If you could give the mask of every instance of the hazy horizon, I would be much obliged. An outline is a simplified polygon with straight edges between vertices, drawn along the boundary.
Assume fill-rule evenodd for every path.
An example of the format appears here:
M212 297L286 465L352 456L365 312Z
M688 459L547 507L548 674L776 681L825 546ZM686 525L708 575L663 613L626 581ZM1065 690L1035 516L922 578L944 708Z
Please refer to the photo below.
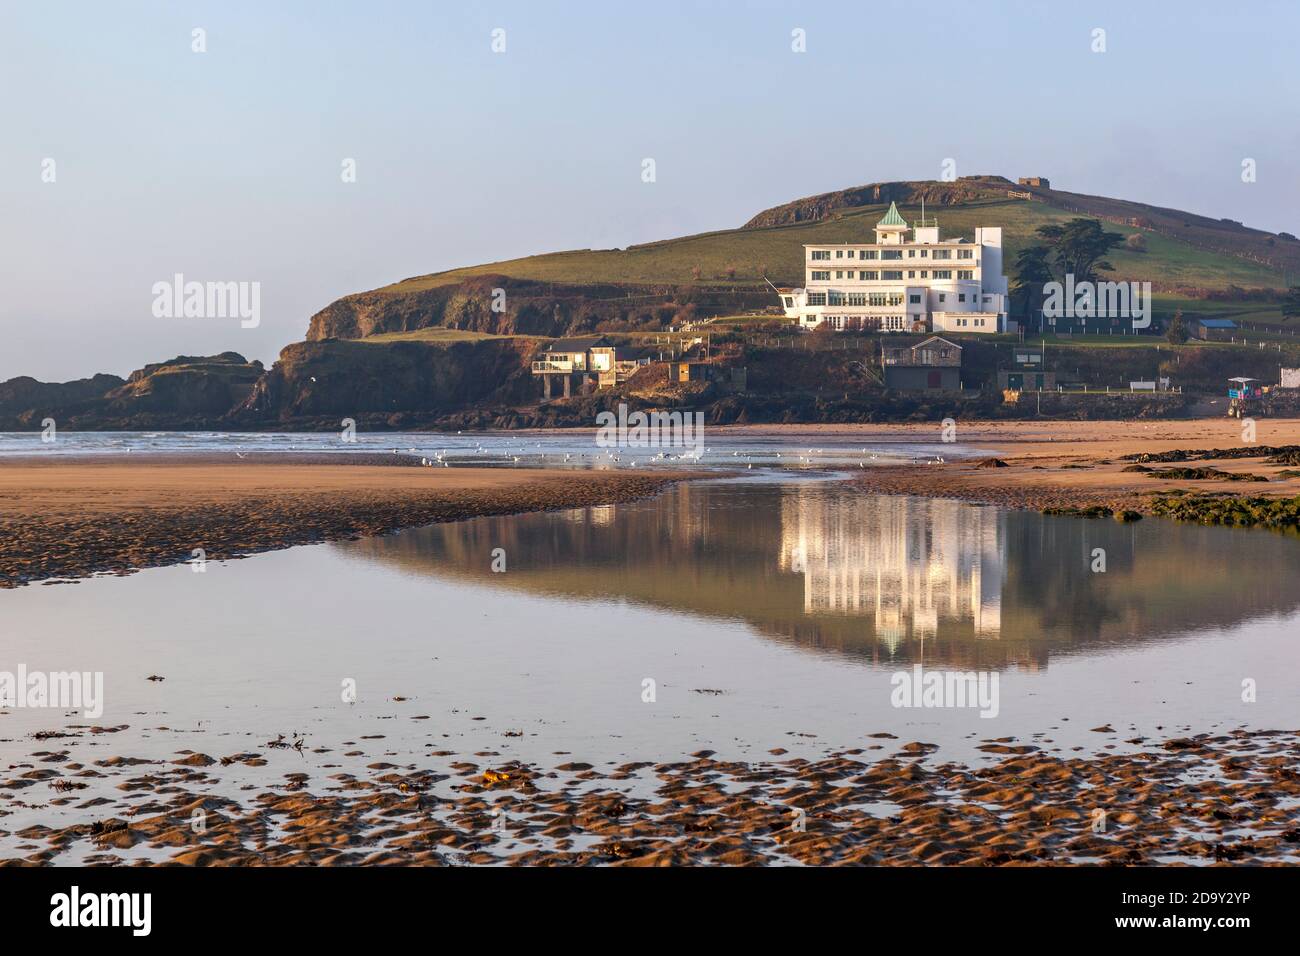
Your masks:
M175 356L232 350L270 364L284 345L304 337L310 315L342 295L449 268L573 248L608 248L738 226L762 209L808 195L880 181L938 179L944 159L953 158L957 175L1047 176L1055 188L1173 207L1270 231L1300 231L1300 184L1293 161L1300 135L1286 108L1300 90L1290 48L1300 14L1284 2L1237 9L1207 3L1093 4L1085 12L1032 3L959 4L924 16L907 2L821 8L794 2L666 2L649 8L591 3L494 3L470 9L415 3L155 3L119 5L0 2L0 75L11 92L1 105L0 208L3 212L0 381L23 374L51 382L130 370ZM191 280L260 282L261 325L242 329L237 319L155 318L151 286L178 273ZM1257 182L1241 181L1244 158L1257 161ZM645 157L656 160L656 182L641 182ZM795 29L806 32L806 53L791 50ZM346 159L356 160L356 182L339 175ZM1106 52L1092 52L1097 28L1106 30ZM193 51L195 28L205 30L206 52ZM504 53L491 49L496 29L504 30Z

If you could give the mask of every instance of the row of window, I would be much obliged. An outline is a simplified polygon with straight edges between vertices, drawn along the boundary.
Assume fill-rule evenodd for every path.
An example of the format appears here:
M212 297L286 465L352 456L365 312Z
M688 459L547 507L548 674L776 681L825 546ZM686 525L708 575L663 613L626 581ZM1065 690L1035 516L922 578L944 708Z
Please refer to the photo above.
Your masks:
M859 270L855 274L855 270L834 270L834 278L864 281L899 280L903 278L903 272L899 270ZM944 269L940 270L920 270L920 279L950 280L953 278L953 270ZM831 270L811 270L810 281L830 281L832 277ZM974 270L956 270L958 280L974 280ZM917 270L908 270L907 278L912 279L917 278Z
M826 316L823 321L833 329L840 330L855 328L865 330L904 331L910 328L909 317L896 315L886 316L852 316ZM805 316L805 322L810 325L816 324L819 318L815 315Z
M856 251L857 258L868 260L882 259L894 260L903 258L903 249L891 249L881 250L867 249ZM906 250L908 258L916 258L919 250L919 257L946 260L951 259L953 250L945 249L912 248ZM812 250L810 257L813 261L829 261L831 257L831 250ZM835 259L855 259L855 249L835 250ZM956 250L956 259L974 259L974 249L963 248Z
M883 307L900 305L903 301L903 293L870 293L854 292L846 293L832 290L828 292L811 292L807 294L807 306L864 306ZM918 305L922 304L922 296L918 293L909 293L908 298L910 304ZM964 304L967 300L967 293L957 293L957 301ZM946 293L938 293L938 302L941 306L946 304ZM991 303L992 295L984 295L985 304ZM978 296L971 294L971 302L978 302ZM787 305L792 304L787 299Z
M875 307L896 306L902 303L904 296L900 293L846 293L835 291L831 291L826 294L826 304L833 306L871 306ZM919 296L912 296L913 303L919 302ZM811 295L809 304L821 304L811 302ZM813 295L821 295L819 292Z

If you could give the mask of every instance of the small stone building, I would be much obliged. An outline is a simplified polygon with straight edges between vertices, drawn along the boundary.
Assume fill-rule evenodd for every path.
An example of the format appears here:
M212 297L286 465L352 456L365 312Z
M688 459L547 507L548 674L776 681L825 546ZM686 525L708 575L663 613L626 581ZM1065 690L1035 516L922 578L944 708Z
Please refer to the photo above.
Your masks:
M960 390L961 384L962 346L938 336L933 336L910 347L883 349L882 363L886 388L904 390Z

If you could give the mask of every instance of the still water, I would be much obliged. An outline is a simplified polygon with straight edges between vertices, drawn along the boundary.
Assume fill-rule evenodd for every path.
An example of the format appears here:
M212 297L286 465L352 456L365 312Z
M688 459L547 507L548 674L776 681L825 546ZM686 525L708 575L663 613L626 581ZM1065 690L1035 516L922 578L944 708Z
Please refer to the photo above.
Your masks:
M727 758L761 760L775 747L801 757L876 743L873 732L939 744L938 760L989 761L978 745L1009 736L1056 753L1130 748L1129 740L1244 727L1295 729L1300 686L1300 542L1292 537L1149 520L1133 524L1052 517L956 502L863 495L832 481L775 478L684 483L657 500L437 525L355 542L302 547L209 566L202 574L185 567L0 592L0 669L104 671L105 710L95 721L55 710L0 710L0 762L7 766L52 749L88 764L113 756L172 758L183 749L222 757L301 733L307 746L291 758L312 776L362 768L381 756L417 762L432 749L553 764L562 753L584 761L671 760L705 748ZM997 673L1000 699L996 718L968 709L901 709L891 703L892 677L915 666ZM55 824L32 791L0 795L0 832L32 819ZM39 742L33 733L69 729L73 737ZM1242 701L1245 680L1257 684L1257 700ZM357 701L343 700L344 681L355 681ZM279 778L286 767L275 760L261 774Z

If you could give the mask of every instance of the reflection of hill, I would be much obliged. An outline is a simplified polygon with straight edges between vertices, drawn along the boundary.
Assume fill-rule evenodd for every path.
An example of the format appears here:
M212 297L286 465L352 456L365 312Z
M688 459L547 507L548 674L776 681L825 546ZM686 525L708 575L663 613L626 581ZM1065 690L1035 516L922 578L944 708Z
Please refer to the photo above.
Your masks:
M773 485L685 484L657 500L559 513L482 519L412 530L394 536L335 545L347 553L430 574L588 602L620 601L745 622L768 637L878 661L924 661L955 666L1042 666L1051 654L1235 624L1249 617L1292 610L1300 601L1292 584L1300 567L1300 549L1293 540L1268 534L1149 521L1131 525L1011 512L948 501L864 496L834 484ZM499 575L490 571L492 549L505 548L509 570ZM1106 573L1090 571L1094 548L1106 550Z

